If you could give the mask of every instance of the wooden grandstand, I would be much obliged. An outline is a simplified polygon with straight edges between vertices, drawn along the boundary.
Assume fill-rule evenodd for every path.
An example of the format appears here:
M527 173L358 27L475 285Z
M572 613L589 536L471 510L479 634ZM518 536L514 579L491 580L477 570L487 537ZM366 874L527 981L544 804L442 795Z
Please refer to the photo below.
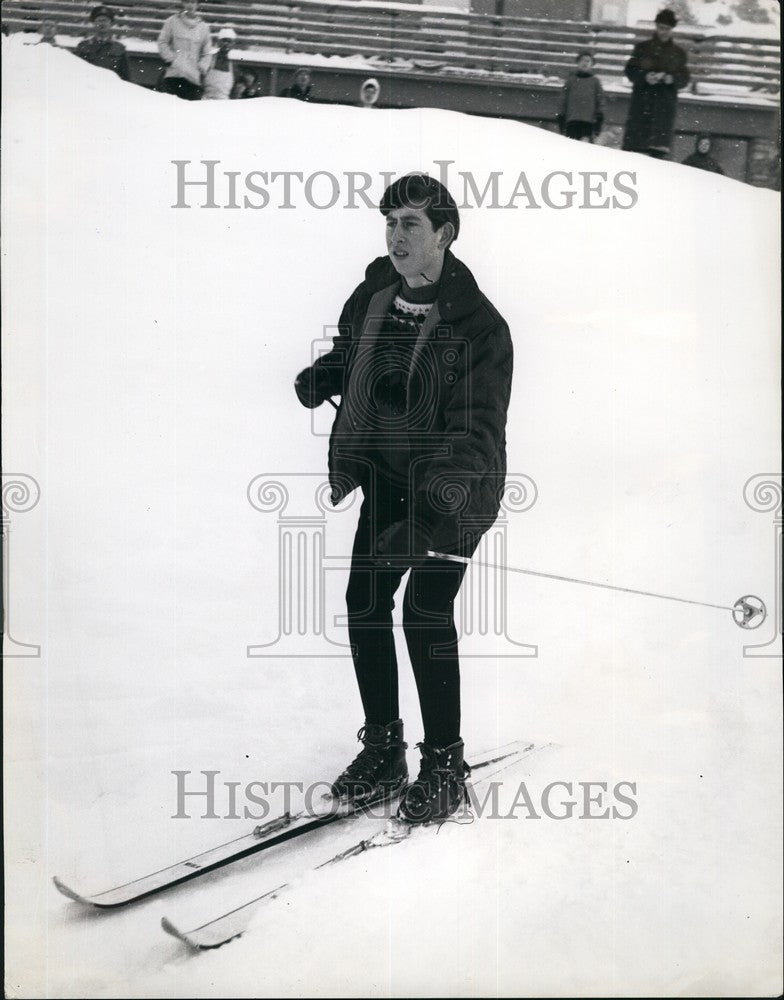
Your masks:
M560 78L572 71L578 51L589 48L595 55L597 72L603 79L620 78L634 43L650 35L648 31L585 22L465 13L415 5L306 0L288 3L246 3L228 0L200 4L200 13L215 31L228 23L237 31L239 51L296 54L305 65L311 57L363 57L386 69L438 75ZM692 93L731 92L764 95L778 94L780 86L779 49L777 41L704 34L685 27L678 30L678 42L689 50ZM84 36L92 3L81 0L2 0L2 19L11 31L35 31L43 17L54 18L62 35ZM164 19L177 8L168 0L108 3L116 12L118 34L133 52L133 39L154 42Z

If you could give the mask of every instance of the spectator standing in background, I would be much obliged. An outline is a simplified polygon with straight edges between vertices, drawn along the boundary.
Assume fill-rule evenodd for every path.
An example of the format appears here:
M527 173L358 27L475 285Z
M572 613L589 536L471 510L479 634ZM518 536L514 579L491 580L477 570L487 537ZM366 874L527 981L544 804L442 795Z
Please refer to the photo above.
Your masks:
M76 47L76 55L93 65L113 71L123 80L130 81L130 69L125 46L111 37L115 14L106 6L97 6L90 12L90 20L93 26L93 36L83 40Z
M56 21L49 19L45 19L41 21L40 33L41 37L36 44L48 44L55 47L59 47L56 40L57 26Z
M712 141L710 135L702 134L697 137L695 145L695 152L681 162L685 165L724 175L724 171L720 165L710 154Z
M167 66L164 73L163 86L164 91L186 100L200 100L202 93L203 78L210 67L212 56L212 45L209 27L197 14L198 0L181 0L181 10L164 22L158 38L158 50Z
M360 106L364 108L372 108L376 106L380 95L380 85L377 79L373 78L369 78L362 83L360 90Z
M558 117L559 130L569 138L591 142L600 133L604 118L604 92L600 81L593 73L594 56L590 51L582 51L577 58L577 70L568 77L564 86L561 111Z
M204 77L204 90L202 100L229 100L234 86L234 72L230 57L231 50L236 40L236 34L233 28L227 26L220 29L218 36L218 49L213 57L211 66Z
M676 112L678 91L690 81L686 52L672 41L672 34L678 20L672 10L664 9L655 18L656 34L651 38L634 46L633 52L625 68L625 75L634 84L623 144L623 150L641 152L656 158L664 158L669 155Z
M280 92L281 97L297 99L303 101L309 101L312 87L310 70L304 67L297 70L292 84Z

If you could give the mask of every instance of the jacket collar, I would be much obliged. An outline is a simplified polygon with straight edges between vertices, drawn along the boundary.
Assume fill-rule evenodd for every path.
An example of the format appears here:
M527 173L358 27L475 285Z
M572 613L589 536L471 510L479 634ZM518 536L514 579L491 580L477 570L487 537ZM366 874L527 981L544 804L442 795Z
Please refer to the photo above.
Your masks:
M442 271L437 302L439 316L445 321L455 320L474 313L481 304L481 294L471 271L447 249ZM378 257L366 268L366 284L371 294L400 282L400 278L389 257Z

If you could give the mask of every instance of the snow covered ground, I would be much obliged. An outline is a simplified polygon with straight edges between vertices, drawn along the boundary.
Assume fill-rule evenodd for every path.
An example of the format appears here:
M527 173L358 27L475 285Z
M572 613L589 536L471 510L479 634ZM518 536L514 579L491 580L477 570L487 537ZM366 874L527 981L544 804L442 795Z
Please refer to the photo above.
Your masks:
M536 802L550 781L571 782L579 805L568 819L515 817L446 827L323 870L260 911L249 934L214 953L191 955L159 929L162 914L189 928L266 891L355 841L347 826L114 914L84 912L54 892L52 875L96 892L248 831L249 819L176 819L174 770L219 771L219 781L307 781L332 777L354 752L361 715L348 658L247 658L246 645L273 641L277 632L277 518L253 509L245 492L253 477L324 472L331 409L309 416L290 387L371 258L383 252L383 223L375 209L346 209L346 171L366 171L378 200L385 170L398 174L451 160L449 183L463 196L458 171L472 171L481 189L494 170L506 205L523 170L540 208L466 208L456 250L511 325L517 358L509 434L509 470L536 482L537 503L507 520L509 564L728 605L749 592L775 603L773 512L753 511L742 498L749 477L782 469L778 445L778 195L688 168L574 142L524 125L433 110L376 112L272 100L192 105L133 87L47 46L29 47L4 39L3 276L3 472L34 476L42 492L37 507L11 517L10 604L14 639L43 646L41 657L5 659L6 991L13 997L525 995L770 995L781 991L781 660L743 654L773 637L774 615L756 633L737 628L729 612L522 576L509 577L509 636L538 646L538 657L520 657L504 635L465 636L464 733L468 751L522 737L556 746L505 774L506 802L522 780ZM282 208L282 180L270 181L265 209L176 209L176 160L219 160L216 202L227 204L229 172L260 171L331 172L341 183L336 207L314 209L294 179L291 208ZM636 782L635 817L583 820L578 782ZM327 548L338 567L351 541L355 511L327 514ZM605 191L627 207L583 208L584 171L606 172ZM422 737L413 684L402 654L402 706L410 745ZM328 572L327 622L341 613L346 569ZM323 175L310 193L325 205L331 186ZM554 170L551 202L573 206L549 207L540 188Z

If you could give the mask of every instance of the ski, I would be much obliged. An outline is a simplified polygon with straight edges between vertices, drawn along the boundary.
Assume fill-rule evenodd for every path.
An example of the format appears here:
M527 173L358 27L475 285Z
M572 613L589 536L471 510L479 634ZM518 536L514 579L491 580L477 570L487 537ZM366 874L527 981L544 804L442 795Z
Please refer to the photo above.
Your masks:
M349 859L370 850L394 845L409 838L413 832L428 827L415 827L393 816L374 836L361 840L291 880L281 884L244 904L216 917L200 926L188 931L182 931L167 917L162 917L161 924L164 931L195 950L206 950L218 948L240 936L246 931L259 907L264 903L276 899L282 892L292 889L309 873ZM515 749L505 752L490 752L496 754L471 764L472 772L486 768L495 763L503 763L503 766L476 780L471 779L472 786L488 780L515 763L545 747L536 747L532 744L520 742ZM433 827L442 824L428 824Z
M133 903L278 845L357 815L379 803L359 809L346 805L333 805L322 813L303 811L294 814L285 813L256 827L252 832L126 883L93 895L84 895L74 890L55 875L52 880L58 891L74 902L101 909L113 909ZM517 741L488 752L488 758L474 766L481 767L498 761L532 745Z

